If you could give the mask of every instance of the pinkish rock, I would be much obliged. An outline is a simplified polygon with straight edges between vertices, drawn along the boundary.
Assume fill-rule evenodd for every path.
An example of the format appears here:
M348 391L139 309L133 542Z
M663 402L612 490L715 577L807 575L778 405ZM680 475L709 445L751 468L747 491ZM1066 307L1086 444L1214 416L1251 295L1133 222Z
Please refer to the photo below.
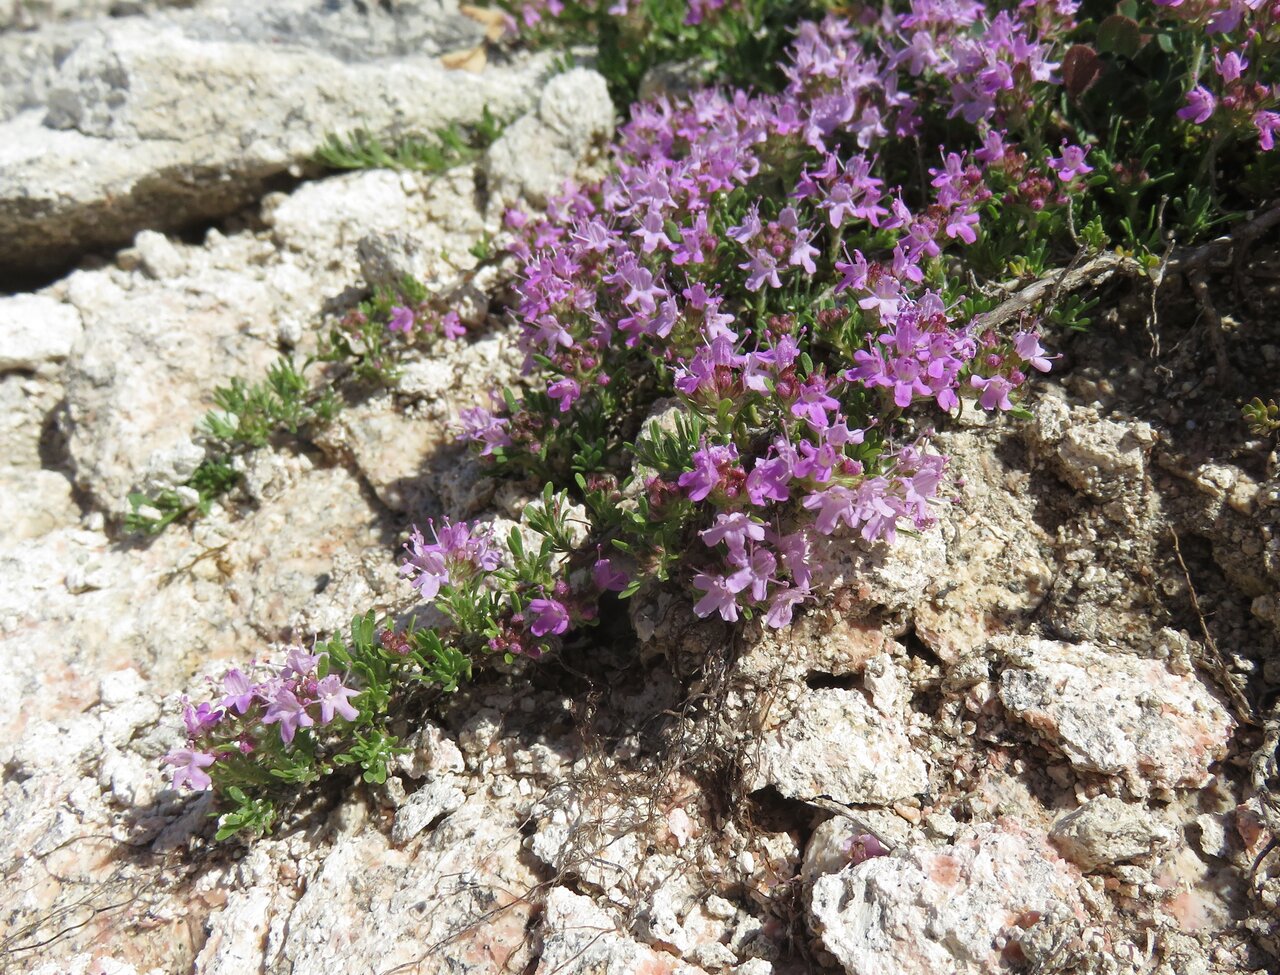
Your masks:
M1234 721L1196 676L1175 674L1161 661L1105 652L1090 644L1069 645L1040 639L1005 648L1006 668L1000 678L999 698L1009 712L1039 732L1046 742L1060 749L1075 768L1123 777L1135 794L1146 794L1151 787L1201 787L1210 781L1209 765L1225 756Z
M812 889L809 908L810 922L826 950L834 955L848 975L979 975L1008 970L1020 954L1016 942L1037 925L1070 922L1084 916L1078 888L1081 875L1056 855L1043 839L1013 824L970 827L954 845L941 848L917 845L900 849L890 856L873 858L818 878Z

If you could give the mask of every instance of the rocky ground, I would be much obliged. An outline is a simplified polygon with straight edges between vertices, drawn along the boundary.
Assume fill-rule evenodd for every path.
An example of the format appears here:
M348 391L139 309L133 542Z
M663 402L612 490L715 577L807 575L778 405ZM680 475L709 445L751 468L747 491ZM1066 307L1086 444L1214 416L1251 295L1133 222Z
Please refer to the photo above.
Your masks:
M298 809L277 835L248 845L213 843L208 801L168 791L158 760L181 740L179 702L222 666L342 626L356 611L408 612L413 592L396 578L395 554L409 524L431 514L519 513L523 496L484 478L451 442L449 418L519 366L511 335L497 317L474 341L410 363L400 388L353 405L318 442L263 450L248 460L243 491L197 522L139 544L120 528L127 491L181 482L202 456L190 433L218 383L259 373L375 283L411 270L483 323L493 287L467 253L512 201L542 199L596 163L615 116L599 77L584 69L554 75L548 57L500 51L452 2L0 3L0 348L0 872L0 969L53 975L282 972L739 973L1226 973L1276 970L1280 853L1269 851L1278 822L1280 457L1241 422L1237 400L1274 394L1280 265L1274 240L1210 268L1220 328L1188 292L1162 289L1153 322L1146 288L1112 281L1090 331L1052 337L1065 358L1036 388L1029 422L963 415L941 434L959 480L937 531L887 550L849 548L843 585L787 632L734 632L670 599L637 605L598 641L516 674L490 673L408 728L414 748L384 788L332 788ZM363 127L385 135L477 120L484 106L518 120L479 162L439 176L378 170L326 176L311 160L326 134ZM861 859L870 836L890 854Z

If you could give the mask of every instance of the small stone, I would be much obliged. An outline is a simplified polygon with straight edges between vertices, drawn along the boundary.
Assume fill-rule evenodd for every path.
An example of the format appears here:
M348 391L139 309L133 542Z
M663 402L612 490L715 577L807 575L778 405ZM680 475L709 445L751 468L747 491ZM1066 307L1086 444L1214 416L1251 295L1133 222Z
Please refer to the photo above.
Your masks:
M535 975L552 975L556 973L650 973L668 975L699 975L705 970L681 962L669 955L639 943L621 933L619 919L600 907L588 897L574 893L563 887L555 887L547 894L544 917L542 953Z
M794 706L773 719L764 733L752 789L772 785L789 798L809 799L824 796L844 804L886 805L925 791L929 783L924 758L913 749L902 721L879 713L859 691L832 688L801 692Z
M151 277L158 280L180 277L187 269L187 262L170 240L163 234L148 229L137 234L133 243L139 255L142 269Z
M43 295L24 294L0 298L0 373L12 371L34 371L50 363L66 359L83 330L82 318L75 308Z
M392 843L401 847L424 830L439 817L459 809L466 802L466 797L451 775L428 783L408 797L397 811L392 831Z
M1105 796L1093 799L1085 805L1059 818L1050 831L1051 839L1064 856L1086 871L1147 855L1172 844L1174 836L1172 828L1144 806Z
M1230 854L1230 845L1227 832L1226 817L1219 814L1203 814L1196 817L1195 823L1199 830L1198 845L1201 851L1207 855L1222 859L1227 858Z

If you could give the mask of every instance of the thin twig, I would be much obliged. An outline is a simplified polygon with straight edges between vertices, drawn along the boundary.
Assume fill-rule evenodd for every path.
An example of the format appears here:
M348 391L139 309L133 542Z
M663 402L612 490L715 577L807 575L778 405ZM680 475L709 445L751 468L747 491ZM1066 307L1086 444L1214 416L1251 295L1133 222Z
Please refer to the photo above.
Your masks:
M1212 675L1221 688L1231 699L1241 723L1254 727L1259 725L1253 714L1253 710L1228 668L1221 653L1207 626L1207 620L1200 606L1197 593L1181 551L1177 533L1171 528L1170 533L1176 558L1186 581L1192 607L1197 617L1208 653L1195 662Z
M1197 247L1184 250L1178 253L1170 264L1170 270L1179 273L1205 268L1215 263L1215 258L1223 257L1229 262L1233 250L1238 246L1243 250L1264 233L1280 224L1280 206L1276 206L1234 227L1231 232Z
M1043 277L1023 288L992 310L979 316L980 324L985 327L997 328L1018 318L1025 312L1045 298L1065 292L1071 292L1088 285L1097 283L1118 271L1134 274L1141 273L1141 267L1134 259L1111 252L1103 252L1074 268L1070 265L1061 271ZM1080 254L1071 263L1076 265Z
M1193 268L1186 273L1186 277L1208 323L1208 336L1210 345L1213 351L1217 370L1216 381L1220 384L1226 383L1233 372L1227 353L1224 335L1224 324L1213 302L1208 285L1200 268Z

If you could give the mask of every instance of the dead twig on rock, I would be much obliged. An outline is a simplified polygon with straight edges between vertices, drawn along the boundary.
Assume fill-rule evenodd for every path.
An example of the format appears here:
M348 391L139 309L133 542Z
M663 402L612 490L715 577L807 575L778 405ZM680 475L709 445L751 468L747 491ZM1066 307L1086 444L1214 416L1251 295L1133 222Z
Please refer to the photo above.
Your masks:
M1182 553L1177 533L1171 528L1170 533L1175 555L1187 585L1192 608L1198 619L1207 653L1199 656L1195 662L1213 677L1220 688L1232 701L1240 724L1258 728L1259 722L1254 718L1253 709L1228 668L1223 656L1207 626L1207 621L1198 601L1198 596Z
M1208 323L1208 333L1209 343L1213 351L1217 372L1216 379L1219 384L1226 382L1233 372L1227 353L1224 335L1224 324L1212 300L1208 285L1200 268L1188 270L1186 277Z
M1079 252L1066 268L1044 276L1018 291L995 308L979 316L980 324L988 328L998 328L1015 320L1043 300L1053 300L1063 293L1070 293L1086 286L1101 283L1117 272L1133 275L1144 273L1142 267L1135 259L1112 252L1103 252L1081 263L1083 252Z
M1238 270L1243 255L1247 254L1248 247L1269 230L1280 225L1280 206L1275 206L1236 226L1231 232L1197 247L1180 250L1169 263L1168 271L1172 273L1186 273L1215 266L1220 262L1214 259L1224 258L1220 265L1224 268L1234 263Z

